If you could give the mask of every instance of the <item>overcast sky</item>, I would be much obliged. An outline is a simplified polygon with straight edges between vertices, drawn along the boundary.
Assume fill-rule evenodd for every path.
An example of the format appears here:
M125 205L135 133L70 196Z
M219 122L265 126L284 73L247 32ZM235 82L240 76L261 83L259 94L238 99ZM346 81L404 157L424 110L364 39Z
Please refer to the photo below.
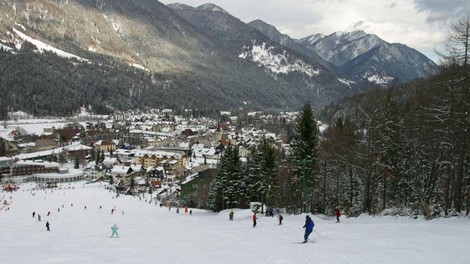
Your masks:
M302 38L316 33L329 34L339 31L363 30L368 33L375 34L386 41L392 43L402 43L418 50L437 62L437 57L434 53L434 48L445 41L450 24L460 17L465 14L470 16L470 0L178 0L159 0L165 4L179 2L195 7L205 3L214 3L241 20L247 23L256 19L260 19L274 26L281 32L293 38Z

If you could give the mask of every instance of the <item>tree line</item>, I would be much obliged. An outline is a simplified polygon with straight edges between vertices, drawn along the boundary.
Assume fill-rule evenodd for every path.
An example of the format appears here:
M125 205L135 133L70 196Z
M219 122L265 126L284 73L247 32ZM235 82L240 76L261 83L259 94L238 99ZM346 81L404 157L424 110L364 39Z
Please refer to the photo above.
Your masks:
M469 18L464 16L452 29L448 42L449 52L443 58L441 73L426 80L418 80L405 85L384 90L377 90L333 104L322 115L329 125L325 130L318 130L316 117L308 101L302 108L294 122L292 134L289 138L291 148L290 153L283 152L270 142L263 141L246 163L241 163L237 156L237 146L229 146L224 152L217 176L210 190L209 205L215 211L235 207L247 208L250 201L262 202L274 207L282 207L293 213L308 212L332 214L335 208L340 208L351 215L384 213L410 215L421 214L429 218L445 215L469 214L470 204L470 98L470 68L468 62Z

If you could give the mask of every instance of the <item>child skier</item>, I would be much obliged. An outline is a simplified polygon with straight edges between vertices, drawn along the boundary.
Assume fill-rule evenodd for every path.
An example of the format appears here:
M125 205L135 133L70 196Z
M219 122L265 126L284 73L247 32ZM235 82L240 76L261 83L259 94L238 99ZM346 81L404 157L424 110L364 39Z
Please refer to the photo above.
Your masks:
M119 231L119 229L115 223L111 228L112 232L111 238L112 236L113 238L116 234L116 237L120 237L119 236L117 232L118 229Z

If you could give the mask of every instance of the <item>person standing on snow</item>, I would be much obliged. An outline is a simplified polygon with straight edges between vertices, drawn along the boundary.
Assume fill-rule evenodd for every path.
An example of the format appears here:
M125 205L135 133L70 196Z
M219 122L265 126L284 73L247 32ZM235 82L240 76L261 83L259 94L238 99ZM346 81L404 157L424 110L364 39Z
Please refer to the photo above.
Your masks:
M253 217L253 227L256 227L256 220L258 219L256 215L256 212L254 212Z
M48 221L46 223L46 230L49 231L50 231L50 225Z
M341 215L339 208L336 208L335 210L335 214L338 224L340 221L340 219L339 219Z
M116 237L120 237L119 236L117 232L118 229L119 231L119 229L115 223L111 228L112 232L111 238L112 236L113 238L116 234Z
M233 209L229 214L229 220L232 221L233 221L233 217L234 215Z
M279 225L282 225L283 217L280 213L279 216Z
M314 227L314 223L312 219L307 214L305 224L303 227L304 229L305 227L304 242L302 243L306 243L308 240L309 235L312 233Z

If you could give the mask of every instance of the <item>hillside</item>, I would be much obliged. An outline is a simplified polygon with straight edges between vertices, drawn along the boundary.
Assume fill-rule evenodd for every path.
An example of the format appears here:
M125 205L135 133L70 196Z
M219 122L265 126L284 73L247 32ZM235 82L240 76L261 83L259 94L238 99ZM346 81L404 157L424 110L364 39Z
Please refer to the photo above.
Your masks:
M351 78L361 73L350 73L318 56L314 51L288 38L273 40L252 26L244 23L218 6L207 4L196 8L178 4L166 6L154 0L12 0L0 3L0 64L0 90L2 94L0 112L21 110L36 115L69 115L83 107L98 113L109 113L116 109L168 107L180 109L191 108L232 109L247 108L255 110L296 110L308 99L317 111L333 101L370 90L371 86L365 79L356 80ZM392 63L403 63L400 57Z
M301 102L292 95L285 84L272 79L254 64L245 61L227 52L225 48L210 40L165 6L155 1L82 1L12 1L1 5L1 11L5 18L0 22L0 38L3 45L14 49L10 53L16 54L23 40L18 32L85 59L94 62L93 66L81 65L85 67L104 67L105 69L91 71L104 72L113 67L119 67L118 71L128 71L129 66L134 67L136 72L127 82L135 84L128 87L128 91L120 90L114 91L118 96L116 100L106 97L99 98L107 110L118 109L130 104L139 107L161 107L160 102L180 108L237 108L241 106L248 106L255 109L281 109L299 105ZM17 95L31 94L38 87L26 86L18 82L9 85L20 86L23 91L13 90L4 86L9 107L35 113L56 111L56 109L37 109L16 102ZM22 75L42 83L46 80L42 76L51 82L57 83L56 78L74 78L69 82L88 83L84 74L77 75L66 71L63 66L55 65L62 72L53 77L46 74L34 75L25 70ZM148 86L137 88L145 90L145 98L161 98L146 105L132 99L134 93L132 87L143 81L143 75L158 75L157 81ZM104 74L101 86L105 86L107 90L115 90L105 79L117 77ZM94 85L79 88L93 90L92 93L100 93ZM6 70L0 77L8 80L11 71ZM130 96L131 103L125 103L119 97ZM87 97L82 103L94 105ZM59 111L57 115L70 113ZM53 89L62 89L60 84ZM19 98L23 101L28 98Z
M216 5L208 4L195 7L179 4L173 4L168 6L199 30L225 47L235 55L249 62L253 62L261 68L277 82L284 83L289 87L291 94L298 98L310 99L316 110L335 100L358 93L366 91L367 87L347 80L332 69L329 64L318 56L309 56L274 41L254 27L241 21Z

